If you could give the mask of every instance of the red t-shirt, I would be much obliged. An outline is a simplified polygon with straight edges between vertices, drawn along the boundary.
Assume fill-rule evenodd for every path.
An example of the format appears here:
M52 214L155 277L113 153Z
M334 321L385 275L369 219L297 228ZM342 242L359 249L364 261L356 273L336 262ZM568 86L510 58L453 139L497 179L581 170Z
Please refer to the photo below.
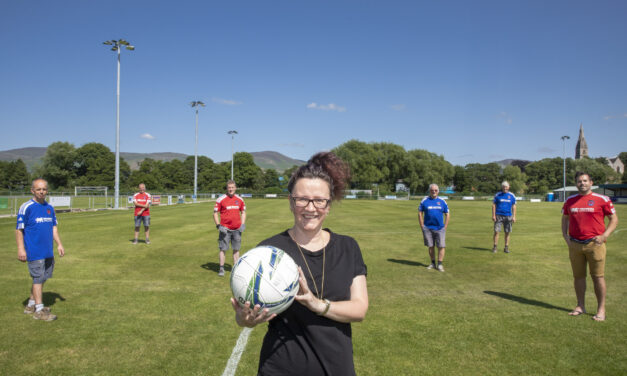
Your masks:
M138 192L133 197L133 203L136 204L146 205L151 203L151 196L150 194L146 192L142 193ZM134 216L138 216L138 214L143 208L135 205ZM144 210L144 212L140 215L143 216L149 216L150 214L149 207Z
M241 219L240 212L245 212L245 204L242 198L234 194L232 198L227 195L223 195L218 198L214 207L214 212L220 212L220 225L233 230L240 228L241 224Z
M587 195L574 195L568 198L564 204L562 210L563 215L569 216L569 235L574 238L580 240L586 240L602 234L605 230L604 217L615 214L615 209L609 197L595 193L591 193Z

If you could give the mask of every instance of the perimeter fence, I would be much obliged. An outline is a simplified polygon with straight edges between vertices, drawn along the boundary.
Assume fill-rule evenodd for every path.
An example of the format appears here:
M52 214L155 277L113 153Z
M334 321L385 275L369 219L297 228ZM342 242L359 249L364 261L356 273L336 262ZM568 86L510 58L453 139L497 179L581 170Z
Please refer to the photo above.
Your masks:
M58 212L101 210L113 209L114 204L114 196L94 192L74 194L74 192L57 192L51 191L46 199L55 207ZM195 200L191 193L164 192L166 193L151 193L153 200L153 205L166 205L189 204L214 201L224 193L199 193ZM427 195L411 195L404 192L397 194L355 193L347 191L343 199L348 200L421 200ZM15 216L23 203L31 199L33 195L25 194L0 194L0 216ZM238 192L242 198L268 199L279 199L288 197L288 193ZM447 200L484 201L491 201L494 196L490 195L468 196L455 194L453 195L440 195L440 197ZM124 209L133 207L132 200L133 193L121 193L119 201L119 207ZM518 201L529 201L533 202L544 201L545 197L541 195L516 197Z

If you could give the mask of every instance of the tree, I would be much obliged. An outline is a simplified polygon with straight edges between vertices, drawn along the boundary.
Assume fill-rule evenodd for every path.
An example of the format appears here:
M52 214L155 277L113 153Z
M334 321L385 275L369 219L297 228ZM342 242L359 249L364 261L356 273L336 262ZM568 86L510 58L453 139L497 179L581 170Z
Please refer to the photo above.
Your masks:
M54 142L48 146L43 159L43 163L41 167L35 174L47 180L51 189L68 188L74 185L74 180L76 177L76 149L73 144L66 142Z
M279 187L279 176L278 172L274 169L268 169L264 171L264 188L277 187Z
M12 190L22 190L30 185L30 177L25 164L21 159L8 162L0 161L0 188Z
M115 181L115 154L106 146L100 143L88 143L75 150L75 157L76 185L89 186L106 186L113 189ZM127 180L130 175L130 166L120 157L120 183L121 185Z
M234 179L236 182L238 187L245 188L249 188L255 190L259 190L263 188L264 183L262 170L254 162L252 154L244 152L236 152L233 157L234 165Z
M595 185L610 183L619 183L621 180L621 176L608 165L604 157L602 162L594 159L587 158L583 158L574 161L572 170L568 171L567 174L570 180L574 182L574 176L577 171L583 171L588 173Z
M502 176L502 180L507 181L510 185L510 191L515 194L523 194L527 189L526 183L527 179L526 175L522 172L520 168L516 166L508 165L503 170Z

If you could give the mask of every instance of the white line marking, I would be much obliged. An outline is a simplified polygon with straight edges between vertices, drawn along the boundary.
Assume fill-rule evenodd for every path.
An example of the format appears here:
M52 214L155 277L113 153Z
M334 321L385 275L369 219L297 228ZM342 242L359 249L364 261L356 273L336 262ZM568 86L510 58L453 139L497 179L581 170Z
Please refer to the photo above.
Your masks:
M235 375L239 361L244 350L246 346L248 338L253 329L254 328L244 328L240 334L236 344L228 361L225 369L222 376L231 376Z

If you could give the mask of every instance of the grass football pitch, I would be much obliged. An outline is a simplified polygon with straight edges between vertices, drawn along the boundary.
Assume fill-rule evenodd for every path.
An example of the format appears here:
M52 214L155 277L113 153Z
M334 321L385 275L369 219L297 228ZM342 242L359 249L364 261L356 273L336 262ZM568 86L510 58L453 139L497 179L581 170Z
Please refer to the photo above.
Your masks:
M607 287L607 321L593 322L596 304L591 281L588 277L587 315L572 318L566 314L576 305L567 251L560 232L561 204L520 202L509 254L503 253L502 238L498 254L491 253L492 231L490 202L452 201L444 273L426 269L429 259L418 228L417 201L345 201L333 206L325 225L338 233L350 235L359 241L368 270L369 310L364 322L353 324L354 357L357 375L627 375L627 232L623 221L627 221L627 207L618 205L619 227L609 240L606 273ZM151 245L129 243L134 235L131 210L59 214L59 229L67 256L57 259L54 276L44 287L44 301L59 318L53 322L38 322L22 312L31 284L26 265L17 260L14 236L15 218L0 218L0 286L0 375L221 375L240 333L229 303L229 279L217 277L217 232L212 220L212 203L152 208ZM241 249L250 249L260 241L291 226L293 220L286 200L248 199L248 222ZM265 324L254 328L239 364L236 375L255 375Z

